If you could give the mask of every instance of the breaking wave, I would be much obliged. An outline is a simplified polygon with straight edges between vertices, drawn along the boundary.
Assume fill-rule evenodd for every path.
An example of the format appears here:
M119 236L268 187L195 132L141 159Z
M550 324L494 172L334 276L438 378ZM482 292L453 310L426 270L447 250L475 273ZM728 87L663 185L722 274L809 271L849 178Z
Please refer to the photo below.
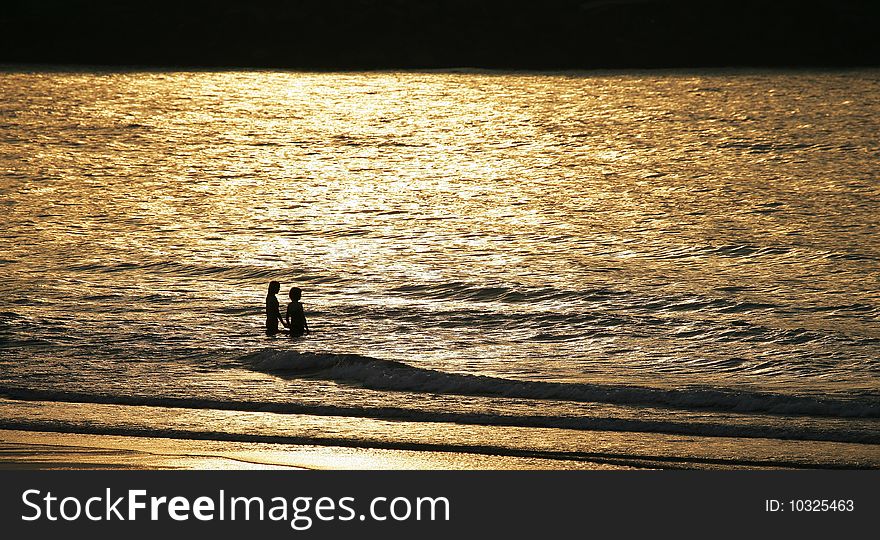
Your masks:
M320 353L267 349L244 357L242 361L251 369L285 376L318 378L324 380L353 383L372 390L395 391L544 400L544 399L690 409L704 409L729 412L841 417L880 418L880 401L865 399L841 399L812 396L799 396L718 388L698 388L664 389L635 386L514 380L487 376L451 373L412 366L405 363L350 354Z

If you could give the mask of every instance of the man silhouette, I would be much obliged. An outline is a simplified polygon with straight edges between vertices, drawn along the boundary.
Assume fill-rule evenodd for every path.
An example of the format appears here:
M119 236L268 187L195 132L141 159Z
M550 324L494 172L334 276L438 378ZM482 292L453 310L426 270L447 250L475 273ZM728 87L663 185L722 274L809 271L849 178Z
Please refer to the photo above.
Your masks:
M308 325L304 313L303 305L300 301L302 293L301 289L297 287L290 288L289 296L291 301L288 306L287 311L287 319L286 324L290 329L290 333L291 337L298 337L309 333Z

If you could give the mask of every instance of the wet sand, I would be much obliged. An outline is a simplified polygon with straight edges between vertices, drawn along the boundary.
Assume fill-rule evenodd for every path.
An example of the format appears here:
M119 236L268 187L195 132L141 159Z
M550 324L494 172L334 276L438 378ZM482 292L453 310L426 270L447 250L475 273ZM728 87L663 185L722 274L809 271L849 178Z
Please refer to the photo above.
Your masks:
M157 438L9 430L0 430L0 469L48 470L92 469L96 470L131 469L155 470L170 469L226 470L293 469L356 469L360 470L441 469L624 469L628 467L577 461L565 462L538 459L439 452L428 452L323 446L308 446L185 440Z

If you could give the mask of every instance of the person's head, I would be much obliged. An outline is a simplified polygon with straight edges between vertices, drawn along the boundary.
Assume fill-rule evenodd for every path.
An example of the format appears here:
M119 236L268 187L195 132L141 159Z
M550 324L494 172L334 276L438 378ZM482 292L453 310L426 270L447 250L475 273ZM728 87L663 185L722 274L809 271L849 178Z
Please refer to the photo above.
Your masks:
M292 287L289 292L289 296L291 300L295 302L300 300L299 299L301 298L302 292L300 288L296 287Z
M280 283L277 281L271 281L269 284L268 290L269 294L277 294L280 290Z

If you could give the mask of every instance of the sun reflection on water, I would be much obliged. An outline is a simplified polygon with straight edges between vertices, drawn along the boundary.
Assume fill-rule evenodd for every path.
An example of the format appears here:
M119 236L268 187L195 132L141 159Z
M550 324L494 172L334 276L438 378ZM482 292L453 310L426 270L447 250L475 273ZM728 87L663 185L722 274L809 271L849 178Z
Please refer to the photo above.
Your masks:
M115 334L120 313L135 309L146 314L129 322L134 338L144 329L199 344L205 328L226 346L248 349L246 334L259 331L264 283L275 278L302 285L316 321L336 332L316 335L308 347L388 358L446 371L570 381L657 385L704 384L785 390L793 383L813 391L874 390L878 314L876 216L878 196L876 154L876 72L816 76L809 74L534 74L222 72L131 74L3 74L4 110L14 110L0 163L5 175L4 293L12 302L33 286L46 293L45 314L70 326L76 339L99 341ZM746 358L745 367L718 371L731 358ZM63 305L94 306L71 317ZM777 363L772 377L760 368L767 358ZM819 371L804 358L830 364Z

